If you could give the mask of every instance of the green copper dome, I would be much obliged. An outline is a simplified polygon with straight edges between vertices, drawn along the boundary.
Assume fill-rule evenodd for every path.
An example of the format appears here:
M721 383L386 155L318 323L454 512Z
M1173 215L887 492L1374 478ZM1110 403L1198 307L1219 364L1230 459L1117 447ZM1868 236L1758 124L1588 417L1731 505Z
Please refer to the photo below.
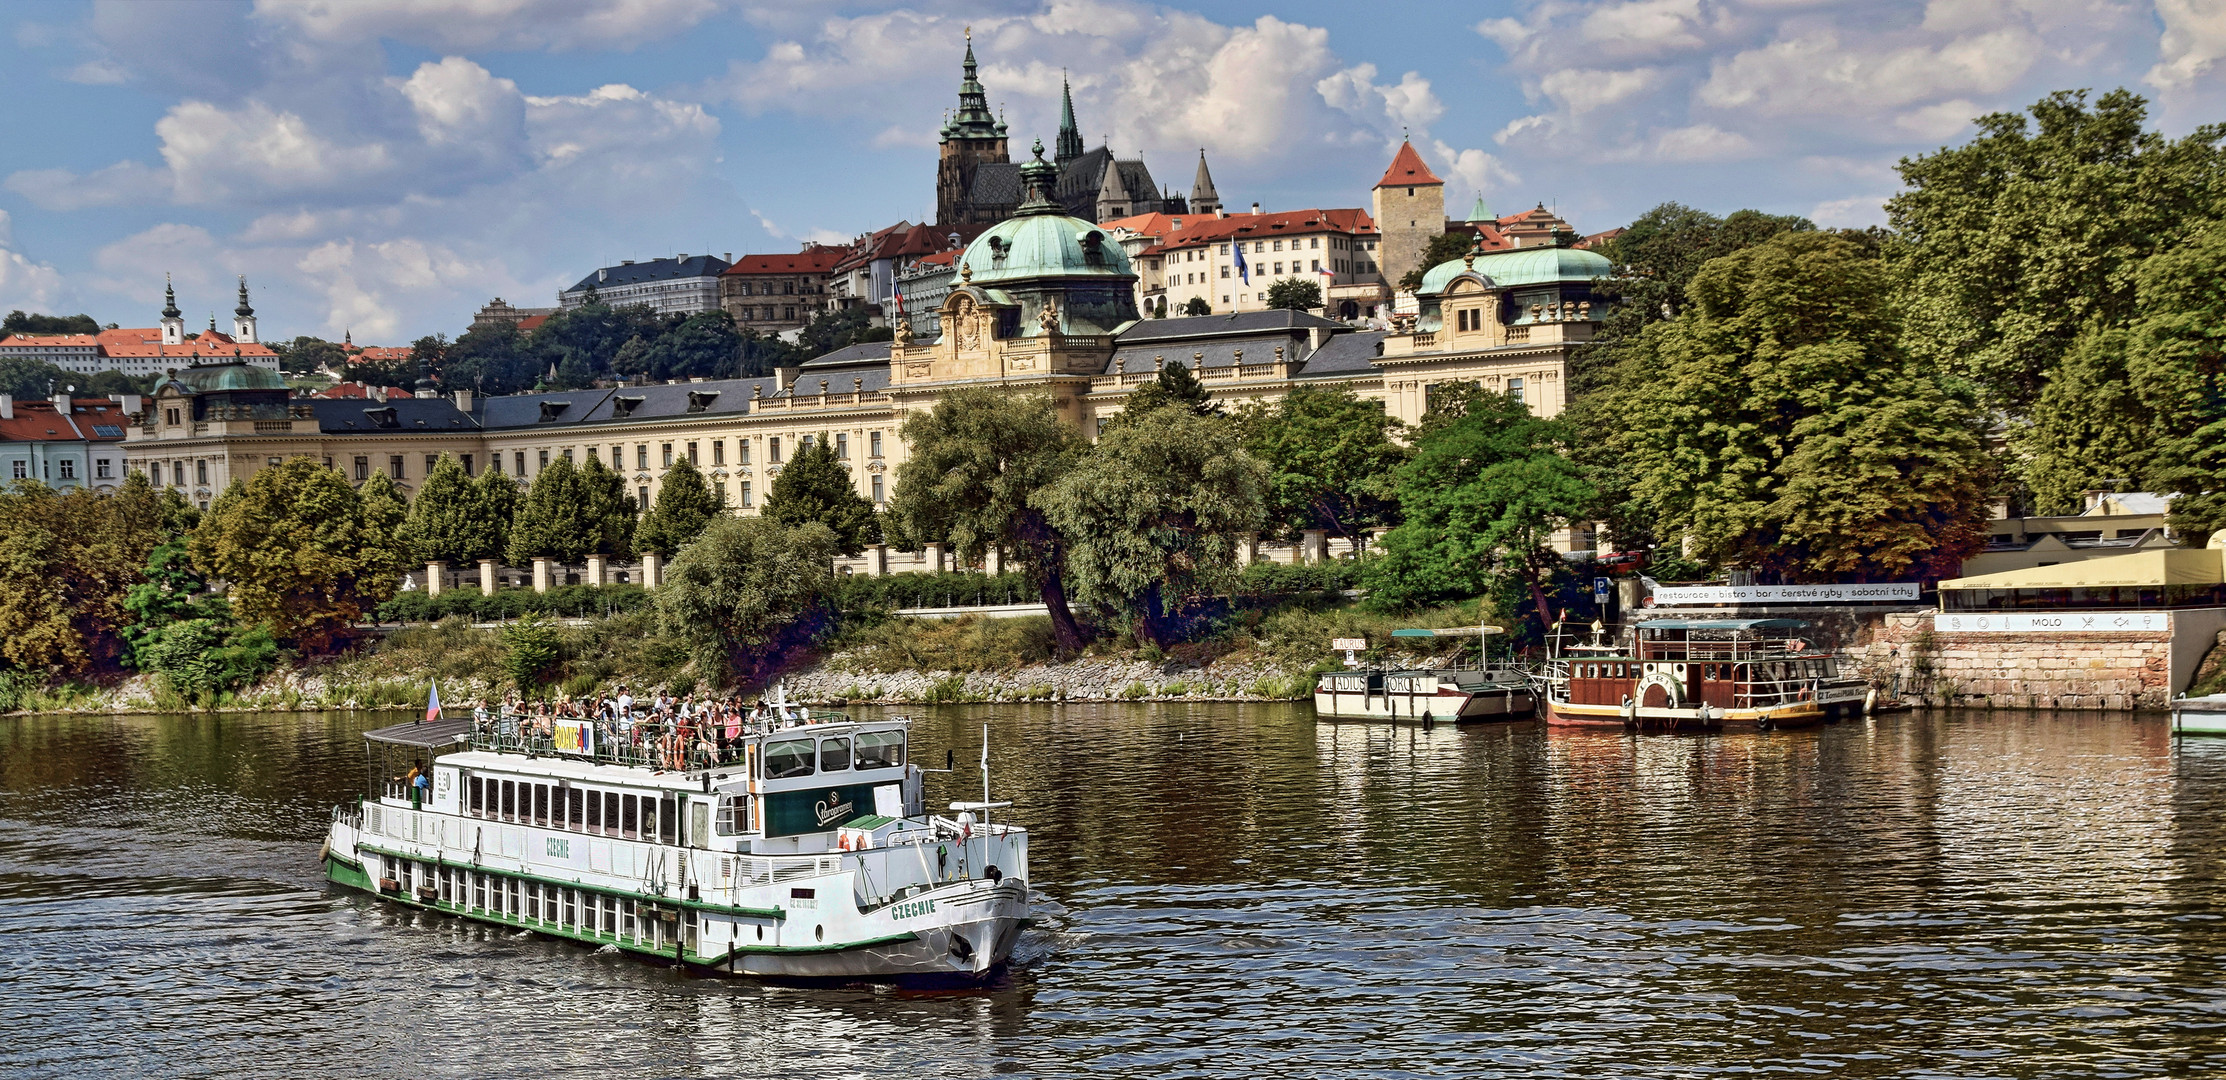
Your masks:
M253 364L236 362L210 365L197 365L177 371L174 380L196 393L247 390L287 390L288 386L279 372Z
M1537 247L1481 254L1475 257L1473 269L1500 287L1515 287L1560 282L1588 284L1597 278L1611 276L1613 269L1610 260L1594 252L1564 247ZM1454 278L1468 270L1463 260L1457 259L1433 267L1425 275L1418 295L1438 296Z
M1063 214L1048 195L1057 175L1057 167L1043 160L1040 140L1034 147L1035 159L1020 167L1026 198L1011 218L997 224L974 240L960 256L962 281L979 286L1014 284L1031 280L1094 277L1132 280L1137 276L1128 257L1118 243L1092 222Z

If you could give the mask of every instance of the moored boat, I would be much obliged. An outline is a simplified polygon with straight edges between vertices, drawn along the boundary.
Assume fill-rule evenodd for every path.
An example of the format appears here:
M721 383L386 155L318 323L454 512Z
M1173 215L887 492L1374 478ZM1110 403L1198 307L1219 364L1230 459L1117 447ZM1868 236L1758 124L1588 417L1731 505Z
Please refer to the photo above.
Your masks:
M1339 720L1412 720L1417 722L1507 720L1534 715L1535 696L1527 678L1512 662L1494 663L1489 656L1488 639L1502 631L1496 626L1429 629L1400 629L1393 632L1395 638L1480 638L1475 666L1459 663L1433 668L1362 668L1349 657L1366 643L1360 639L1342 640L1335 647L1356 646L1347 653L1354 670L1319 675L1313 694L1317 718Z
M1627 641L1610 639L1602 624L1593 624L1590 641L1572 640L1558 628L1548 641L1548 658L1536 674L1549 723L1669 732L1807 726L1861 713L1872 696L1868 687L1837 654L1816 648L1803 635L1812 625L1796 619L1673 619L1651 619L1635 624Z
M2170 702L2171 727L2174 734L2184 735L2191 734L2226 735L2226 693L2193 697L2181 696Z
M1027 834L1023 828L990 822L986 772L982 802L952 803L955 818L923 813L923 771L908 760L909 722L902 717L869 721L778 704L770 714L736 725L734 738L683 750L630 719L557 718L544 725L509 716L481 726L464 717L398 725L367 732L371 789L354 805L334 809L323 858L329 879L405 905L621 950L709 972L774 978L975 980L1005 963L1029 915ZM397 755L430 776L422 788L392 779Z

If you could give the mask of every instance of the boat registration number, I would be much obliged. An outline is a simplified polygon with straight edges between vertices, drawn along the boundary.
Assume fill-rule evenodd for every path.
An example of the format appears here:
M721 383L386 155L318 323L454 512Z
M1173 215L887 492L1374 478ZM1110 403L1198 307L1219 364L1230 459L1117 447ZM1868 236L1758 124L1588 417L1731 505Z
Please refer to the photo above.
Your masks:
M893 918L900 920L914 918L933 913L936 909L935 901L931 900L901 902L893 906Z

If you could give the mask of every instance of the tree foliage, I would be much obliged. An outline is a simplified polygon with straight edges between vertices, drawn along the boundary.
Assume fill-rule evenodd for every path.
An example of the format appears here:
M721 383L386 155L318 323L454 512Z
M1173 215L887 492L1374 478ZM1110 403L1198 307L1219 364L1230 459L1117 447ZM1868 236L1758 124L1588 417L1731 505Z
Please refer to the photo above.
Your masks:
M580 565L601 537L591 522L591 505L581 474L569 458L557 457L542 468L518 504L508 539L506 560L510 565L523 566L538 558L550 559L559 565Z
M501 551L501 522L482 513L480 492L455 455L443 453L421 485L398 536L417 562L440 562L459 567L470 565L479 559L496 557Z
M1048 395L1011 395L995 388L964 388L942 396L932 410L910 414L901 431L911 456L899 468L889 514L893 525L915 540L943 540L967 564L980 564L992 548L1010 552L1036 586L1051 615L1060 650L1071 654L1087 642L1086 632L1072 614L1065 590L1066 541L1031 499L1066 474L1088 447L1078 431L1060 417Z
M347 355L341 345L303 334L289 341L277 341L264 343L278 355L281 367L288 372L306 375L324 367L347 378Z
M627 492L625 477L605 465L592 454L578 472L579 488L586 501L585 524L587 532L584 540L586 553L618 557L632 554L639 513L637 501Z
M1680 536L1706 561L1753 567L1771 579L1871 580L1944 575L1983 542L1991 471L1971 409L1951 395L1939 377L1899 349L1885 267L1845 237L1795 231L1705 265L1691 283L1692 310L1643 333L1649 353L1634 378L1628 426L1620 433L1637 495L1649 502L1667 535Z
M1190 317L1209 316L1212 312L1211 306L1203 297L1193 296L1182 307L1181 314Z
M677 553L698 537L714 518L725 512L700 471L683 457L665 473L652 508L640 521L634 540L637 550L670 556Z
M125 603L130 588L142 581L149 554L162 539L167 516L161 498L141 477L110 497L81 487L59 492L35 481L20 482L0 494L0 659L20 669L81 673L111 664L125 657L128 646L123 632L131 617Z
M790 527L814 521L827 526L835 535L838 551L847 556L857 555L868 545L881 541L881 532L872 503L858 493L849 468L835 453L825 432L799 447L774 479L762 509L765 516Z
M235 482L214 503L191 538L191 553L199 572L229 582L228 598L237 619L266 626L279 641L311 651L325 649L348 625L394 594L408 559L390 531L382 531L377 518L382 512L333 470L299 456L261 470L245 482Z
M1315 528L1346 538L1358 538L1365 529L1389 523L1396 514L1393 475L1409 454L1397 440L1405 425L1385 412L1381 402L1363 399L1345 387L1328 388L1301 386L1274 403L1247 407L1239 412L1247 450L1270 469L1268 514L1287 534Z
M1273 282L1268 291L1266 303L1269 308L1304 311L1323 307L1323 294L1320 284L1313 279L1300 277L1287 277Z
M73 316L57 316L26 312L16 308L0 320L0 336L13 334L52 335L96 335L103 329L93 317L83 313Z
M673 559L657 599L660 626L672 638L690 643L695 666L700 675L725 684L739 676L745 681L757 681L783 646L803 637L799 623L819 606L831 587L830 564L839 547L834 531L815 521L790 526L767 517L720 517Z
M2137 274L2137 309L2141 312L2127 336L2126 372L2153 424L2153 452L2148 470L2151 489L2179 493L2171 508L2171 525L2198 543L2226 525L2226 222L2212 222L2182 246L2148 258Z
M1060 479L1030 498L1068 543L1067 578L1078 601L1129 621L1140 638L1157 644L1171 641L1184 608L1205 594L1226 587L1235 575L1237 543L1260 531L1266 522L1267 468L1243 450L1235 424L1222 417L1201 416L1181 407L1162 407L1136 415L1118 427L1109 426L1100 442Z
M473 538L479 541L470 550L472 560L504 559L508 551L511 527L517 515L521 494L515 481L495 467L483 469L471 485L477 523L482 531Z
M521 693L530 695L553 678L562 660L562 639L557 625L544 614L534 613L510 623L502 629L503 667Z
M1195 416L1220 415L1222 411L1194 373L1179 360L1168 360L1163 364L1153 380L1140 386L1123 402L1121 412L1105 419L1104 430L1110 432L1157 409L1173 407Z
M1406 273L1397 285L1401 291L1414 292L1420 289L1424 278L1429 270L1444 263L1459 259L1475 249L1478 236L1465 231L1444 232L1432 237L1417 266Z
M528 338L507 322L484 326L474 326L448 345L444 352L440 376L443 387L450 390L468 389L491 395L516 393L531 388L542 368Z

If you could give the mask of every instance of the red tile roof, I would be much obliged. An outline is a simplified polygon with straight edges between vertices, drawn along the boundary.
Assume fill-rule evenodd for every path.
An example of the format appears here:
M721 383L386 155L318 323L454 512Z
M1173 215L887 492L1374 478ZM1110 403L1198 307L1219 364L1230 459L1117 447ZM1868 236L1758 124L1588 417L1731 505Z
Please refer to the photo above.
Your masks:
M14 402L12 410L15 415L12 419L0 418L0 442L82 441L90 435L89 430L81 430L65 412L56 409L51 401L28 400Z
M1403 141L1385 174L1375 187L1440 185L1444 182L1432 172L1409 143Z
M343 381L333 386L307 396L320 399L362 399L371 397L373 388L364 383L353 381ZM392 387L379 388L388 397L410 397L410 392L403 389Z
M1188 225L1179 233L1170 234L1162 239L1161 248L1179 250L1237 239L1251 240L1323 232L1338 232L1357 235L1371 235L1378 231L1366 210L1347 208L1329 210L1311 209L1199 219L1195 226Z
M409 359L414 351L411 347L394 347L366 346L349 349L347 353L349 363L368 361L375 362L396 362Z
M727 269L725 275L826 273L849 252L848 248L809 244L804 250L791 254L746 254Z
M537 314L524 317L518 321L516 329L522 334L528 333L540 327L551 317L547 314Z
M127 328L103 331L98 335L103 355L111 357L149 357L176 358L189 363L195 359L230 358L236 355L242 359L275 358L277 354L262 344L241 344L219 331L202 331L197 338L178 345L163 346L161 328Z
M0 347L69 347L76 348L97 347L100 343L100 336L91 334L16 334L0 338Z

